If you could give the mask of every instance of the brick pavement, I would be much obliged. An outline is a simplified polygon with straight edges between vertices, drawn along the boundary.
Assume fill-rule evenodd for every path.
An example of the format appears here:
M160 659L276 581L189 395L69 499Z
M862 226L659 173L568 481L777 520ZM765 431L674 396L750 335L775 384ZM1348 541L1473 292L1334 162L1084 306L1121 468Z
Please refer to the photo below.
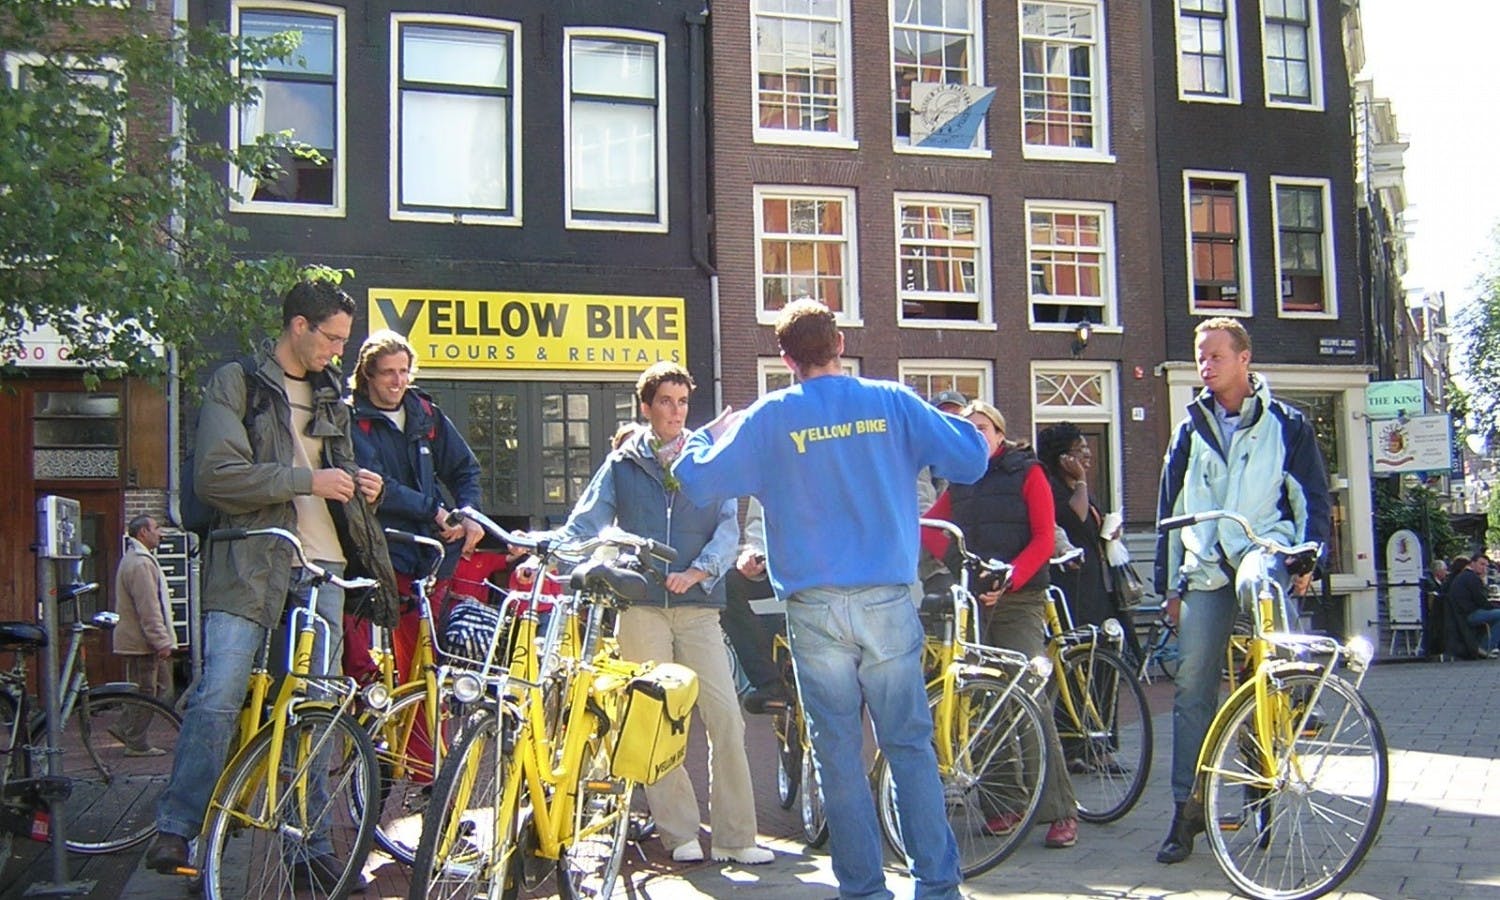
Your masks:
M1500 894L1500 662L1379 664L1366 680L1365 691L1380 718L1390 746L1392 775L1387 813L1378 842L1341 896L1391 898L1495 897ZM1119 823L1082 827L1078 846L1067 850L1044 850L1039 830L1008 860L964 888L976 900L1004 897L1123 899L1229 896L1228 883L1203 846L1188 862L1172 867L1155 864L1153 857L1171 814L1167 777L1170 731L1168 686L1154 686L1156 755L1148 789L1140 804ZM751 718L751 758L756 778L761 833L780 856L769 866L671 865L652 841L630 862L629 879L616 894L636 900L693 900L704 897L753 896L791 900L821 900L837 893L825 854L804 854L794 813L781 811L775 802L774 751L767 721ZM187 896L184 885L138 868L127 885L102 884L90 897L165 898ZM377 867L378 888L367 897L404 897L404 874L393 864ZM891 884L898 897L911 896L911 882L891 868ZM703 770L703 746L695 741L693 770ZM19 896L20 885L12 883L1 897Z

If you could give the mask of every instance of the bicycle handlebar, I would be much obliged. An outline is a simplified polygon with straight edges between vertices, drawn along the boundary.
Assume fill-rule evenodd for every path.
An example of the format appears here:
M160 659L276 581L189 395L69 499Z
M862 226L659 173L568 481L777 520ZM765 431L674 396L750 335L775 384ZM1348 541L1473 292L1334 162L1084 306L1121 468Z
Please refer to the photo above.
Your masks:
M440 568L446 552L444 544L437 540L426 536L387 527L383 529L388 542L416 546L432 551L432 561L427 571L421 577L413 580L422 581L431 576Z
M238 528L216 529L209 533L209 540L230 542L257 536L273 537L285 541L291 545L300 566L312 573L314 577L346 590L363 590L376 587L380 584L376 579L362 577L347 579L331 573L307 559L300 539L290 531L277 527L265 527L252 529Z
M1014 567L1009 563L994 559L985 560L968 550L966 540L961 529L953 523L939 519L921 518L918 523L924 527L934 528L945 532L954 538L961 557L967 562L978 566L987 573L1001 576L1000 589L1008 588Z
M1074 547L1059 556L1049 559L1049 565L1054 566L1065 566L1077 560L1082 559L1085 554L1084 548Z
M1310 554L1315 558L1322 556L1323 545L1316 541L1308 541L1295 545L1286 545L1258 535L1244 516L1229 510L1211 510L1203 512L1174 516L1161 520L1158 524L1158 531L1162 533L1188 526L1226 518L1240 526L1249 540L1266 551L1292 557Z
M452 523L467 518L477 523L491 535L504 543L525 549L558 555L577 560L585 559L596 549L606 546L624 547L644 551L664 564L677 560L677 551L669 545L615 528L607 528L596 537L577 542L551 545L532 536L507 530L477 510L467 506L451 511L448 522Z

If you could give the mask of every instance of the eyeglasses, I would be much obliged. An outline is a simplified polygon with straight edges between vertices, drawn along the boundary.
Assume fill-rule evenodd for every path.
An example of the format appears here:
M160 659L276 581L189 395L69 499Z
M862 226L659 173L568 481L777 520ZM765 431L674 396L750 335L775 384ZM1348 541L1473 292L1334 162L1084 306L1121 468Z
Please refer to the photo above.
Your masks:
M335 346L342 346L349 340L349 336L345 335L342 336L331 334L323 330L320 326L312 325L311 329Z

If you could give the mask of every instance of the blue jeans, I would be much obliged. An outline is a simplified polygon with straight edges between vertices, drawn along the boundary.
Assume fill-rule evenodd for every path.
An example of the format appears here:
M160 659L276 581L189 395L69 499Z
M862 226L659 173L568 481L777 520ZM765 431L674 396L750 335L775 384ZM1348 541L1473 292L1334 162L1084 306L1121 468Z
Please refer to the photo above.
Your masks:
M1250 574L1257 568L1253 562L1244 566L1239 589L1229 584L1211 591L1189 590L1183 595L1178 622L1179 659L1173 710L1173 751L1171 784L1174 802L1186 802L1191 796L1199 753L1210 724L1219 707L1219 691L1227 658L1227 648L1240 603L1236 596L1254 597ZM1271 564L1271 575L1286 589L1288 575L1279 560ZM1282 612L1286 631L1295 628L1296 623L1289 596Z
M1488 642L1483 649L1491 652L1500 647L1500 609L1491 608L1478 610L1468 613L1467 622L1477 628L1484 625L1490 625Z
M959 898L960 875L957 845L948 822L932 739L932 725L921 665L923 631L907 584L848 589L814 588L793 594L787 606L788 631L801 703L808 725L828 820L833 871L839 883L841 898L891 898L882 869L882 838L863 760L861 706L869 708L880 749L890 767L899 799L898 814L918 898Z
M199 834L212 792L226 764L232 738L236 735L237 718L244 704L254 663L266 639L266 630L251 620L214 609L205 615L202 635L204 655L203 668L189 692L170 780L159 801L156 827L163 833L189 839ZM340 668L337 648L342 642L343 589L327 584L319 592L317 607L320 615L329 622L332 645L328 668L335 673ZM310 589L299 570L293 577L293 592L304 600ZM342 563L319 563L334 574L342 574ZM315 669L322 653L314 652ZM331 850L323 837L323 852Z

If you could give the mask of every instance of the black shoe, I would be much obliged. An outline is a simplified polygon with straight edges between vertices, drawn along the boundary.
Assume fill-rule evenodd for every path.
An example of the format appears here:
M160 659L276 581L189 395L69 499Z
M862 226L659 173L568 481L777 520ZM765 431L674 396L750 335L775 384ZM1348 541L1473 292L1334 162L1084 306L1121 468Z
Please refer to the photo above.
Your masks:
M742 707L748 714L766 714L776 712L785 708L789 699L785 687L778 683L754 689L743 698Z
M1157 862L1165 864L1174 864L1186 860L1192 853L1195 835L1203 830L1201 822L1195 822L1186 809L1188 804L1177 803L1168 836L1163 842L1156 856Z
M177 870L189 867L189 853L187 840L180 836L159 831L146 854L145 861L147 867L161 874L178 874Z
M294 888L301 890L311 890L317 893L330 894L344 875L345 864L330 855L320 855L292 865ZM370 881L361 870L355 874L348 893L361 895L370 885Z

